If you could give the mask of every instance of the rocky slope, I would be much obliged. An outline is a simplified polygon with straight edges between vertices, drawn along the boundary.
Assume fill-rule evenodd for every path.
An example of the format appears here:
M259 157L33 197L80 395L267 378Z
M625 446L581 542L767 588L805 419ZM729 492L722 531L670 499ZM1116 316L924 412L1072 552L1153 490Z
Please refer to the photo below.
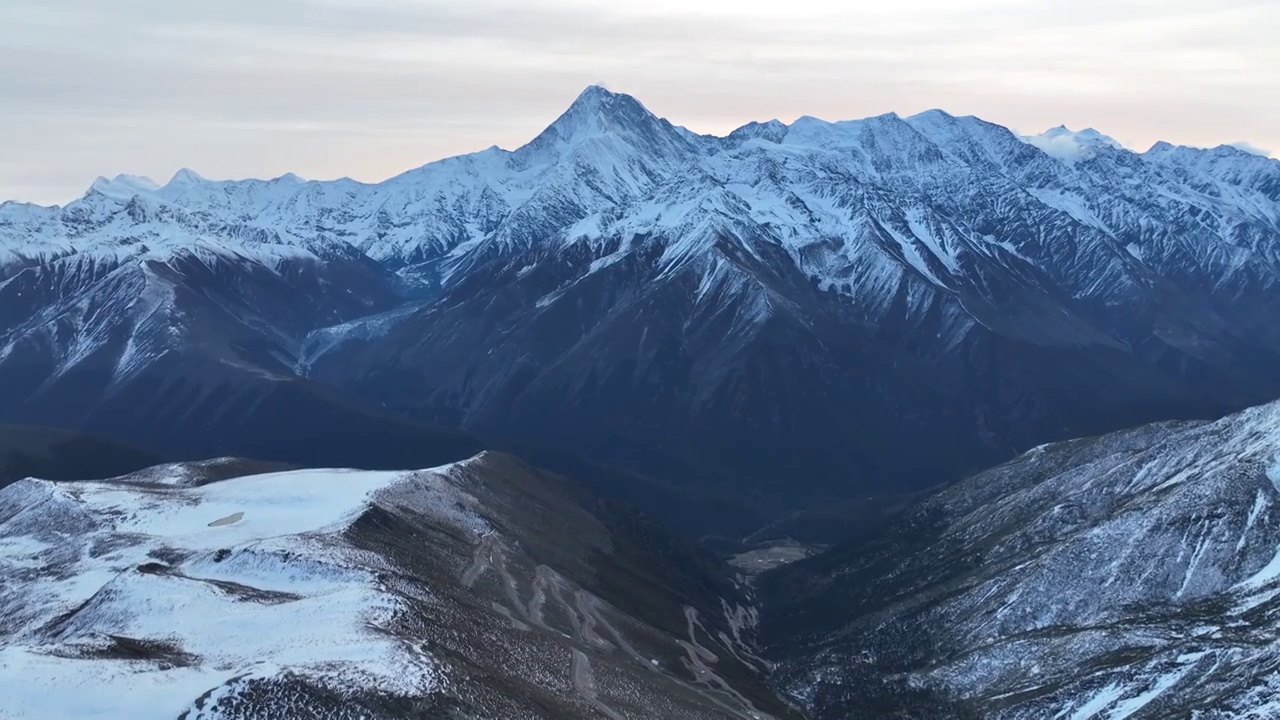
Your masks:
M1213 422L1162 423L1099 437L1039 447L1010 462L943 489L891 521L872 537L781 569L765 579L766 635L769 648L784 664L778 680L788 692L812 708L816 718L900 717L1065 718L1270 718L1279 713L1280 657L1274 639L1280 616L1280 405L1271 403Z

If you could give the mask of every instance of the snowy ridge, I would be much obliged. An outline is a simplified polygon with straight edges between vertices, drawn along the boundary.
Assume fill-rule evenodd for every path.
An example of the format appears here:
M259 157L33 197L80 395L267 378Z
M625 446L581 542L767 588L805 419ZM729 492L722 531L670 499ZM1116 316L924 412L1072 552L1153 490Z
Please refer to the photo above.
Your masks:
M343 543L345 529L387 492L414 494L417 508L474 537L488 530L483 520L466 508L476 503L449 482L450 466L413 473L375 473L351 471L298 471L245 477L191 487L181 477L84 483L56 484L30 479L0 491L0 571L4 606L14 610L0 626L0 682L4 717L31 718L214 717L242 679L289 674L344 692L365 688L406 695L427 693L444 681L430 655L396 640L389 625L403 609L377 578L378 560Z
M1052 157L1070 163L1096 156L1100 150L1107 148L1114 149L1122 149L1121 143L1091 128L1080 131L1072 131L1064 126L1059 126L1037 135L1021 137L1023 141L1040 149Z
M300 470L252 475L271 466L233 458L155 467L108 481L55 483L28 478L0 492L0 669L0 718L171 718L218 720L293 718L393 720L426 713L504 720L681 717L696 720L799 720L764 684L764 664L754 653L754 606L749 595L713 571L690 570L711 559L661 536L662 530L617 508L594 516L562 478L544 474L509 456L485 452L466 460L421 471ZM642 582L653 582L656 599L633 592ZM669 568L673 554L695 564ZM636 570L619 568L618 555Z
M532 251L546 257L583 241L600 253L588 274L631 256L648 265L645 236L663 245L653 275L668 278L685 265L704 275L720 266L721 240L740 247L772 245L770 264L788 256L796 271L857 304L870 322L881 322L901 291L918 307L929 293L958 298L977 323L1042 344L1139 346L1162 324L1161 341L1194 356L1225 336L1280 349L1280 332L1256 319L1280 308L1280 162L1226 147L1203 151L1160 144L1141 155L1096 131L1060 128L1023 138L998 125L934 110L904 119L894 114L834 123L806 116L792 123L751 123L722 138L697 136L655 116L632 97L591 86L537 138L517 150L489 150L434 162L377 184L305 181L291 174L270 180L212 181L184 169L163 186L132 175L96 180L84 197L61 208L0 204L0 280L76 253L116 263L122 255L169 264L182 253L233 255L278 271L314 263L375 261L408 286L457 287L486 263ZM272 341L285 367L310 367L300 348L306 333L354 318L345 312ZM1016 311L1031 317L1008 318L995 288L1012 285L1042 297L1043 308ZM1152 318L1168 290L1206 315ZM542 308L563 295L544 295ZM392 309L366 306L369 315Z
M168 355L223 343L228 349L214 354L268 374L289 374L301 337L316 328L389 308L394 298L389 273L349 246L282 236L277 231L241 223L209 222L149 194L119 200L94 191L82 201L59 211L63 220L53 226L54 236L0 240L0 291L6 310L0 312L0 368L7 360L16 373L38 372L26 390L39 392L74 372L110 367L108 386L119 386ZM245 353L245 347L265 348L257 354ZM259 336L253 343L241 338Z
M186 169L162 186L130 175L96 181L85 197L59 209L8 203L0 207L0 235L10 264L98 246L146 241L196 243L226 235L241 224L267 232L249 244L345 243L394 268L451 256L450 266L467 267L478 256L514 251L559 235L585 219L604 212L617 220L597 224L603 234L627 233L693 199L689 193L727 193L738 212L773 224L779 236L774 239L792 252L833 230L848 237L857 224L858 197L872 190L894 206L884 211L921 218L920 228L953 221L961 246L1012 248L1043 268L1054 260L1051 247L1032 247L1024 227L1004 238L980 226L1011 213L1051 235L1043 242L1076 246L1094 256L1124 235L1150 270L1167 276L1163 261L1189 262L1216 282L1225 271L1275 274L1275 249L1256 247L1260 234L1273 240L1280 227L1280 163L1225 146L1205 151L1161 145L1139 156L1093 129L1073 133L1062 126L1026 139L973 117L957 118L938 110L903 119L894 114L833 123L806 116L793 123L751 123L723 138L693 136L652 115L636 99L592 86L540 136L516 151L490 150L435 162L373 186L352 181L308 182L291 175L271 180L209 181ZM1089 283L1100 271L1134 275L1133 259L1091 258L1096 267L1048 268L1076 297L1098 294L1101 283ZM956 250L930 245L930 233L908 229L909 245L926 245L915 267L941 262L949 276L973 271L956 265ZM1262 257L1217 261L1222 245L1239 246ZM698 190L685 185L687 177L710 177L718 188ZM1190 237L1180 241L1146 228L1154 224ZM817 227L808 211L825 206L830 211ZM954 287L955 277L924 276L942 287ZM994 195L1004 207L983 207Z

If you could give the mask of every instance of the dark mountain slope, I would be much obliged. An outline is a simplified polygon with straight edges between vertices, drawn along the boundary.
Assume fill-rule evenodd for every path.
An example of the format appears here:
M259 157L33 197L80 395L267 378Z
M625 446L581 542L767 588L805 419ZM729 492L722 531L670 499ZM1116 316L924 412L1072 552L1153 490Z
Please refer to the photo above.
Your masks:
M144 451L105 437L41 427L2 425L0 429L0 488L27 477L38 477L53 480L80 480L103 476L123 475L157 463L160 458Z
M669 272L657 264L663 244L578 277L607 254L576 245L555 255L534 251L472 269L467 279L381 337L342 345L313 365L313 374L412 415L463 427L496 439L569 453L679 482L693 493L740 508L736 520L698 518L693 532L744 532L785 512L873 491L914 489L997 461L1038 441L1097 432L1158 417L1213 416L1232 409L1228 399L1113 347L1043 347L971 325L961 337L939 342L947 318L963 311L954 299L936 293L925 307L906 308L908 295L921 289L904 278L901 311L872 326L845 297L817 290L780 258L766 264L741 258L727 239L716 254L716 271L693 265ZM709 271L722 285L700 292Z
M1272 403L1213 422L1166 423L1043 447L938 491L866 538L778 570L763 579L766 644L783 665L778 681L822 718L927 717L1265 718L1274 716L1280 666L1274 641L1280 618L1280 407Z
M398 419L332 389L296 376L294 365L309 332L400 303L393 275L348 247L295 247L268 242L270 235L240 245L197 239L156 247L88 248L21 270L0 285L0 419L108 434L173 459L238 455L317 466L422 467L459 459L480 451L480 444L466 435ZM114 216L130 217L127 207L113 209Z

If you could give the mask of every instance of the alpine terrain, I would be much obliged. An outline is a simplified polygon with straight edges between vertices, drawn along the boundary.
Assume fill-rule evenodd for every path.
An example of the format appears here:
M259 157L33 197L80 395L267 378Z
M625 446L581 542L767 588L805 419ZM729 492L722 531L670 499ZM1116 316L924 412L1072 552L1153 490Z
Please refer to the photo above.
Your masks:
M633 97L591 86L530 143L435 161L385 181L210 180L184 169L163 185L135 175L100 179L67 206L0 203L0 657L0 718L356 719L711 718L750 720L909 718L1266 720L1280 709L1280 162L1230 146L1202 149L1159 143L1139 153L1092 129L1023 136L993 123L939 111L841 121L752 122L722 137L698 134L656 116Z
M722 138L698 135L657 117L628 96L591 86L541 135L514 152L496 148L428 164L382 183L309 182L290 175L267 181L211 181L184 170L163 186L131 176L97 180L84 197L63 207L0 205L0 420L106 432L145 449L178 456L234 454L318 465L418 467L461 459L485 444L569 456L653 478L689 502L662 502L652 509L697 532L743 533L786 513L868 494L914 490L979 469L1040 443L1169 418L1213 417L1280 395L1280 332L1272 321L1279 305L1280 163L1227 146L1203 150L1161 144L1137 154L1093 130L1021 137L991 122L939 112L838 122L751 123ZM693 503L717 512L676 512Z
M161 466L107 481L55 483L27 478L0 491L0 599L7 611L0 623L0 717L45 720L60 718L335 718L713 718L759 720L802 717L764 685L769 664L755 655L753 636L758 615L748 588L732 581L716 559L663 533L648 521L607 501L593 501L566 482L501 454L488 453L458 463L421 471L283 470L235 459Z
M1169 422L1036 448L1014 460L943 489L898 515L870 537L790 565L765 578L763 598L769 603L764 634L774 659L784 661L778 683L821 718L947 718L1268 719L1280 716L1280 443L1280 403L1271 403L1213 422Z

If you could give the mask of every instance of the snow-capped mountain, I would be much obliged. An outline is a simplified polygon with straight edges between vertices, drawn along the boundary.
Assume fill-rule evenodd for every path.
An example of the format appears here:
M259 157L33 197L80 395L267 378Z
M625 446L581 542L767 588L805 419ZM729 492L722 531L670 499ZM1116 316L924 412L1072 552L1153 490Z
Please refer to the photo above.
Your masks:
M1048 130L1037 135L1021 137L1023 141L1036 147L1052 157L1073 164L1079 160L1095 157L1099 150L1124 148L1121 144L1113 138L1105 135L1092 128L1087 128L1081 131L1072 131L1063 125Z
M172 182L153 191L144 179L98 180L84 198L60 209L7 204L0 211L10 221L0 229L0 400L5 420L94 431L120 437L168 457L203 457L234 449L247 454L294 461L380 466L404 462L415 465L458 459L480 448L469 440L391 419L296 374L298 360L312 331L402 307L405 287L394 273L347 244L316 237L303 238L273 229L187 210L164 199L180 190L189 194L205 181L181 172ZM364 440L345 446L366 456L313 456L343 447L321 439L333 436ZM278 187L288 178L258 185Z
M1004 465L949 486L902 513L869 538L786 568L770 578L764 592L769 648L784 660L781 684L822 718L872 717L1093 718L1272 718L1280 714L1280 650L1274 640L1280 609L1280 404L1272 403L1213 422L1172 422L1039 447Z
M61 208L0 205L0 293L22 298L0 328L0 384L16 419L93 425L93 399L73 412L46 401L89 356L101 366L67 395L98 397L179 347L187 361L279 381L303 376L339 389L348 400L482 433L492 440L564 451L695 486L700 497L730 503L745 527L787 510L873 488L928 485L1042 442L1161 418L1215 415L1280 395L1280 231L1279 163L1231 148L1200 150L1162 146L1136 154L1096 131L1055 130L1025 139L997 125L940 111L832 123L814 118L749 124L722 138L698 135L655 116L633 98L593 86L532 142L511 152L497 148L429 164L378 184L299 180L208 181L187 170L161 186L141 178L99 180L85 197ZM195 267L208 265L215 280L187 293ZM121 432L154 447L162 439L124 424Z
M720 488L742 500L742 476L752 477L757 509L817 501L855 487L923 485L1048 439L1095 432L1160 417L1211 414L1276 396L1279 338L1269 318L1277 312L1277 205L1249 186L1211 196L1169 168L1107 142L1067 163L997 126L936 111L906 119L891 115L835 124L813 119L749 126L724 138L701 138L676 163L657 153L646 164L614 164L611 177L625 188L653 187L641 200L624 193L597 212L576 188L553 175L557 196L575 198L549 206L533 195L517 219L534 244L514 242L510 225L477 244L462 244L445 259L441 296L382 335L341 343L311 364L314 376L427 417L495 435L590 452L604 460ZM600 106L594 89L569 112L626 113L603 124L665 133L655 146L676 149L689 134L655 120L633 102ZM911 452L921 436L934 438L929 453Z
M8 719L113 718L157 719L482 717L487 718L679 718L761 720L799 717L762 682L769 666L752 651L755 613L749 592L726 579L718 562L615 506L578 504L574 487L508 457L490 453L451 465L418 471L293 470L275 473L238 459L161 466L108 481L60 483L28 479L0 490L0 595L6 610L0 625L0 715Z

